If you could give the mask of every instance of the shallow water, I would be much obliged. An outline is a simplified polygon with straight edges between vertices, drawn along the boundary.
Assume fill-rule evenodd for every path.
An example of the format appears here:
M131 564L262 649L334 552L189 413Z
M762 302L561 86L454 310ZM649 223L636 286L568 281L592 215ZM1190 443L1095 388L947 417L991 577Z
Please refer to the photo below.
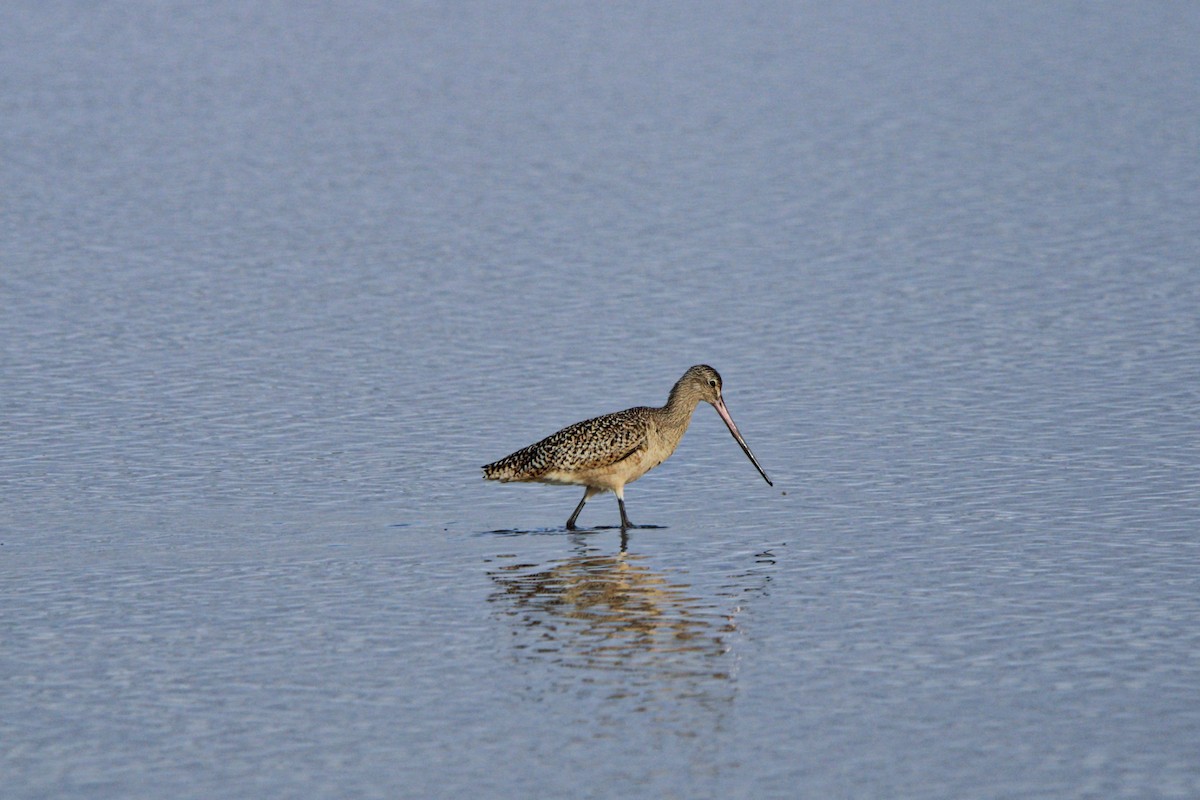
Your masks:
M0 11L0 170L5 198L0 208L0 769L11 797L265 796L1192 797L1200 793L1200 428L1200 217L1200 14L1185 5L1124 8L1001 4L917 5L897 14L869 6L440 7L426 3L271 9L216 3L201 8L41 6ZM580 495L574 488L485 484L477 468L575 420L660 401L686 366L705 361L722 371L728 408L776 486L765 485L712 411L702 406L675 457L625 493L635 528L622 536L612 495L592 499L575 534L561 528Z

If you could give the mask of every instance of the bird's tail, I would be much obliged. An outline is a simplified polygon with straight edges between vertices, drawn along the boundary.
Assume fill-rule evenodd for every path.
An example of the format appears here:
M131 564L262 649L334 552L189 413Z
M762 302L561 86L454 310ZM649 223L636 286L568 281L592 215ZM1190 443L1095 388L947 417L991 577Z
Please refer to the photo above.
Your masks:
M535 478L537 473L532 457L532 448L525 448L497 461L483 466L484 479L503 482L516 481L526 481Z
M513 480L517 478L517 471L512 464L505 463L509 460L506 459L482 466L484 479L505 482Z

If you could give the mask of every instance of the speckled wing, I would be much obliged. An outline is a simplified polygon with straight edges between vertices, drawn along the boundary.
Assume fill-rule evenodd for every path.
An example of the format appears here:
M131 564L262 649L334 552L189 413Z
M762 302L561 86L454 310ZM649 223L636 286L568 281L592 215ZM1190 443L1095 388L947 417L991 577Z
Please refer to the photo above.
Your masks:
M491 480L510 481L537 481L549 472L571 471L599 469L621 461L646 445L648 425L647 409L638 407L572 424L538 442L484 467L484 477Z

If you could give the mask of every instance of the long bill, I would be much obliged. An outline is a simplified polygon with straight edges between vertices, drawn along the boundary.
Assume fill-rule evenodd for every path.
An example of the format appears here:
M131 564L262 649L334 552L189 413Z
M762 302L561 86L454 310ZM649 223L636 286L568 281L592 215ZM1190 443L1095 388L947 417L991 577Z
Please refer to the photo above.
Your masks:
M751 451L738 430L727 409L722 398L718 397L713 405L737 442L767 483L773 487L773 484Z

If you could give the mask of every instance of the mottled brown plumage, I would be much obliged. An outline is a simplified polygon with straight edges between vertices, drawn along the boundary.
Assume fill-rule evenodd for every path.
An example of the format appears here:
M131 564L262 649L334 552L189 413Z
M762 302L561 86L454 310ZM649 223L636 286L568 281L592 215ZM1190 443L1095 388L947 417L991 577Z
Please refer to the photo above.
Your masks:
M706 364L690 368L671 390L667 404L660 408L641 406L575 423L531 445L483 467L485 479L507 482L514 481L585 485L585 495L566 524L568 529L574 529L576 520L587 500L602 491L612 491L617 495L623 528L632 527L625 510L622 488L668 458L674 451L689 425L693 412L700 401L708 402L714 406L744 451L767 482L771 482L743 440L726 409L721 394L722 381L719 374Z
M596 469L608 466L621 460L645 445L649 408L639 407L575 423L538 442L484 467L486 479L505 481L540 481L551 471Z

